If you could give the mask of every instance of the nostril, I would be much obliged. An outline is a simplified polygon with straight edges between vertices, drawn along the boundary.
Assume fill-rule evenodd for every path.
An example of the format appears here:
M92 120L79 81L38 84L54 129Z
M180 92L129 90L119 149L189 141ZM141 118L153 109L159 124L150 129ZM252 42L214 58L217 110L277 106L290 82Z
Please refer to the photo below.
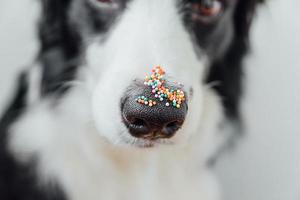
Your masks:
M170 122L166 124L164 128L164 132L168 135L171 135L172 136L176 131L180 129L183 123L184 122L178 121L172 121L174 122Z
M142 119L137 118L133 119L133 121L131 123L131 125L138 127L146 127L147 125L145 121Z
M148 134L150 130L149 131L149 127L146 121L140 118L132 117L124 117L124 121L131 134L136 137L143 137L143 135Z

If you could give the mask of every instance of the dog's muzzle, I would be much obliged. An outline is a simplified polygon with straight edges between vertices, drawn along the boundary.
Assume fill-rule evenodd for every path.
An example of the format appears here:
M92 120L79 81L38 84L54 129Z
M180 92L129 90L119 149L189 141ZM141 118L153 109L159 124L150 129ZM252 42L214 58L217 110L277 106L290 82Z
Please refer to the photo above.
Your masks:
M175 106L168 104L172 104L172 102L168 103L167 99L161 100L152 100L156 102L156 104L152 106L146 105L137 102L137 98L144 97L148 99L148 101L153 98L153 93L143 82L143 80L135 80L131 86L127 90L121 101L121 110L123 122L128 129L130 134L134 137L149 140L164 139L171 138L180 129L184 122L187 112L188 108L186 100L181 104L179 108ZM176 88L175 84L167 83L168 88Z

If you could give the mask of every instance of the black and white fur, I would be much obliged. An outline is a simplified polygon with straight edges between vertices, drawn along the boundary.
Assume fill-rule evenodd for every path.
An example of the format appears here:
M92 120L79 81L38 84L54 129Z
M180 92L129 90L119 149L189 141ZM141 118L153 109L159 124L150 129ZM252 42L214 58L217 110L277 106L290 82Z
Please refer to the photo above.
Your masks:
M40 51L35 63L21 74L18 81L19 85L15 96L0 121L0 199L15 200L28 200L43 199L50 200L137 199L142 200L191 199L216 200L221 198L217 182L207 163L214 155L224 140L220 127L226 121L239 121L239 104L242 88L242 61L248 49L248 35L257 0L224 0L224 9L220 16L211 21L196 19L191 16L190 4L198 1L176 0L116 0L114 5L107 5L96 0L41 0L42 12L39 27ZM148 142L131 137L121 120L120 107L120 100L133 80L143 77L155 65L162 65L172 78L183 83L187 92L189 109L184 125L175 136L167 141L159 141L151 148L140 148Z

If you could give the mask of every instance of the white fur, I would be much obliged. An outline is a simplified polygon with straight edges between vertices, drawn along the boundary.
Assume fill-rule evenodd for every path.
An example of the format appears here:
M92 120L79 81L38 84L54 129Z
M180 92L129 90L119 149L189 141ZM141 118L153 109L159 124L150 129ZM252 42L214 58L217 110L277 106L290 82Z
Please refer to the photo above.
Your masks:
M53 106L53 99L49 98L38 103L30 105L29 110L11 129L10 150L20 161L27 162L37 155L40 181L45 184L54 179L61 185L70 199L75 200L93 200L97 199L116 200L122 199L155 200L181 199L198 200L219 200L218 186L213 175L206 166L207 160L215 150L218 141L217 128L222 119L222 113L219 100L210 88L199 84L204 76L205 68L205 60L197 58L193 44L182 23L174 0L134 0L108 35L107 40L103 43L96 43L97 39L91 40L87 55L87 64L90 71L80 72L82 85L74 86L70 92L57 105ZM184 84L186 89L193 87L194 93L188 102L189 106L189 111L182 129L171 140L173 145L157 145L153 148L147 149L138 148L135 144L136 140L130 135L121 121L120 106L120 100L125 90L134 78L142 78L154 65L162 65L173 79Z

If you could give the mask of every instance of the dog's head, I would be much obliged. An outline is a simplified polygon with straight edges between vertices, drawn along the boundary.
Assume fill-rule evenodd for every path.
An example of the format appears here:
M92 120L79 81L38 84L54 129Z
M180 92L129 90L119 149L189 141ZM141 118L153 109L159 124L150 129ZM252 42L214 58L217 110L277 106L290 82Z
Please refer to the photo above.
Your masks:
M62 85L53 84L53 79L57 82L69 81L79 65L83 65L90 70L89 80L93 80L91 91L91 108L95 124L100 134L112 142L125 143L132 143L143 146L151 146L158 143L173 143L181 140L196 132L198 125L202 123L202 114L205 106L207 91L209 87L214 88L222 99L228 117L237 117L240 92L241 61L247 49L247 39L249 28L257 0L105 0L43 0L43 16L40 26L40 34L42 46L41 53L41 59L44 63L44 76L43 89L44 93L64 91ZM166 96L162 98L150 87L144 84L144 76L149 73L152 68L159 65L166 71L163 81L164 86L170 90L182 90L185 97L179 106ZM149 100L143 100L143 105L136 100L143 96L153 101L157 100L156 105L149 105ZM208 84L214 83L213 87Z

